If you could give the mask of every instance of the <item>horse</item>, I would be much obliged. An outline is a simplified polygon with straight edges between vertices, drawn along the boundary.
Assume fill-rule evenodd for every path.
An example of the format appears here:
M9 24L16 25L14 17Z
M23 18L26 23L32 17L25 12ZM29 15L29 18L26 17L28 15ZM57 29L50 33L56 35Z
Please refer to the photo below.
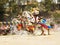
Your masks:
M25 23L24 28L26 28L27 31L33 33L34 32L34 28L35 28L32 23L34 23L34 16L28 11L24 11L22 14L22 15L24 18L23 17L24 21L24 25ZM31 24L33 25L30 25Z
M44 30L45 28L48 32L48 35L50 35L50 29L53 27L46 21L47 20L42 18L38 20L40 20L41 21L37 24L39 24L42 32L41 35L45 35L47 34L44 34ZM43 30L43 28L44 28L44 29Z

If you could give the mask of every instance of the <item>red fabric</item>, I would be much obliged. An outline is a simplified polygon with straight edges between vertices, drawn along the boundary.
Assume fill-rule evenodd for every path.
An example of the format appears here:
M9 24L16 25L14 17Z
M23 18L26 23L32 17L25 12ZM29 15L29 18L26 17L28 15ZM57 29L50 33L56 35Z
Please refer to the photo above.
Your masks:
M40 24L41 26L47 29L48 29L48 26L44 24Z
M22 27L22 24L19 24L17 25Z
M17 27L18 30L21 30L22 26L22 24L18 24Z
M32 29L35 28L35 26L30 26L26 27L30 30L34 30Z

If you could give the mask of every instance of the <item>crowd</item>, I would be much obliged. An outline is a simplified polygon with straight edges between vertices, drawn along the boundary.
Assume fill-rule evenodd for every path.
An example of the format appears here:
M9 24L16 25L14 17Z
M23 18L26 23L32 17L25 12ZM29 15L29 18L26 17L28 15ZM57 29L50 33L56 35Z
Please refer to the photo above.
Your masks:
M22 30L26 31L32 34L34 34L34 30L35 32L36 28L41 29L42 32L41 35L46 35L44 33L44 29L43 29L44 27L47 31L49 36L50 33L49 32L52 27L49 22L45 19L43 18L45 17L41 17L37 16L36 19L34 15L40 14L39 13L39 11L35 9L34 10L33 12L25 11L27 10L23 11L22 15L18 14L18 16L12 19L12 21L8 23L0 23L1 27L0 25L0 35L15 34L16 34Z

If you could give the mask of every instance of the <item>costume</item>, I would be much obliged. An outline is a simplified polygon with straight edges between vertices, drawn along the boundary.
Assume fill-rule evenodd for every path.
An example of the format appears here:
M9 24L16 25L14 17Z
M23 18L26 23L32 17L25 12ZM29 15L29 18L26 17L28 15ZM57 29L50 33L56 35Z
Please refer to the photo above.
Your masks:
M22 24L18 24L17 27L18 31L20 31L22 27Z
M46 19L40 19L38 23L43 27L46 29L52 28L48 22L47 23Z
M29 31L34 31L35 27L31 22L28 22L26 25L26 29Z

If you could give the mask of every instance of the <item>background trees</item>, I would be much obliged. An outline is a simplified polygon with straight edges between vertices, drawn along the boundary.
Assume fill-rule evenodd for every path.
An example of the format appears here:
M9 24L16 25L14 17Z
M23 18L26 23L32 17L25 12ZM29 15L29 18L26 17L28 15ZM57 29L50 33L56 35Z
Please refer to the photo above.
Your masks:
M11 0L10 1L8 0L0 0L0 21L4 21L6 17L6 20L9 19L8 21L12 19L10 18L16 17L18 13L22 13L24 9L28 10L29 10L30 12L31 8L38 7L40 10L39 9L40 13L39 15L43 15L44 17L48 16L46 17L51 17L52 14L55 18L56 17L55 14L57 13L54 14L55 11L57 6L56 6L55 2L54 4L52 0L43 0L45 1L42 0L42 2L38 2L34 0L31 0L33 2L30 2L30 0ZM9 16L4 15L4 14L8 14ZM57 18L59 17L58 15ZM25 7L26 8L24 8L24 7Z
M9 0L0 0L0 21L3 21L4 19L4 15L5 11L4 6L8 1Z

